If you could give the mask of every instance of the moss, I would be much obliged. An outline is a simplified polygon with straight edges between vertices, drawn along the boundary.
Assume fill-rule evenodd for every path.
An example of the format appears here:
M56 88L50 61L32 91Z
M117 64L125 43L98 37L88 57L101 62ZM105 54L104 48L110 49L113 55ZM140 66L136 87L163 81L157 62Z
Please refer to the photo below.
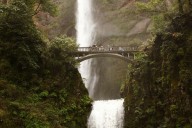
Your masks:
M191 39L191 34L192 30L189 23L192 19L191 14L185 14L175 18L167 29L165 33L160 34L156 35L152 48L146 51L147 55L144 59L144 61L136 62L132 67L129 72L128 82L125 88L123 93L126 98L125 101L125 128L133 128L144 127L148 128L161 127L169 128L182 127L192 127L190 119L192 118L192 97L191 93L192 73L191 75L192 67L192 60L191 56L192 54L192 50L188 50L192 48Z
M79 82L79 87L76 86L77 83L71 84L72 89L68 89L64 86L58 87L53 85L48 88L44 86L40 86L39 88L29 88L27 89L22 87L18 87L9 83L10 82L1 79L0 86L1 90L0 91L0 96L4 99L0 99L0 121L1 119L0 126L3 127L11 127L6 123L11 121L12 126L17 127L26 127L30 128L41 127L43 128L63 126L70 128L76 127L76 128L80 127L81 128L86 127L87 118L91 108L91 101L88 96L87 90L85 89L83 84L80 79L78 73L76 77ZM19 124L15 123L19 121Z
M66 36L58 37L51 41L47 44L41 34L36 28L31 13L25 10L31 9L27 8L26 1L20 0L22 1L14 1L4 8L2 6L3 11L0 15L0 127L5 128L44 128L61 127L72 128L77 127L86 128L87 118L91 108L91 101L88 96L88 93L83 83L80 75L76 67L76 62L74 57L69 56L66 52L77 48L74 39Z

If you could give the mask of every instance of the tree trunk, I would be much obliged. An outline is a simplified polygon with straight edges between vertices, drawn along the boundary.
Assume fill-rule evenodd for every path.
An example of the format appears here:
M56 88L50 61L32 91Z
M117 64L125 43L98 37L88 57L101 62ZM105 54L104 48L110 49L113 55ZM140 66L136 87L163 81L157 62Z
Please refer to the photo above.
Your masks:
M189 7L189 11L192 11L192 0L188 0Z
M7 4L8 1L6 0L1 0L3 4Z
M179 12L182 13L183 13L183 5L182 0L178 0Z
M168 11L171 10L172 6L173 8L172 1L169 0L165 0L166 6Z

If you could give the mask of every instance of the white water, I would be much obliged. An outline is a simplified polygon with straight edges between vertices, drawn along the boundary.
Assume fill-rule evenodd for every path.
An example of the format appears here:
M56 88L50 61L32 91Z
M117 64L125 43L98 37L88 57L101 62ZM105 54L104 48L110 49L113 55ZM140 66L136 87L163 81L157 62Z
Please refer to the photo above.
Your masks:
M95 101L93 104L93 108L90 116L88 122L88 128L123 128L124 113L124 109L123 104L124 100L122 99L118 99L120 100L116 100L100 101Z
M123 126L124 109L123 104L124 99L120 99L121 100L96 101L93 104L93 109L90 116L88 120L88 128L122 128ZM82 47L88 47L94 44L95 32L96 23L94 22L92 4L92 0L77 0L77 23L76 27L77 33L77 44L79 44L81 48ZM79 70L81 74L82 78L85 78L84 82L89 92L90 97L93 97L94 91L94 87L97 80L97 76L93 74L91 74L91 60L87 61L85 61L81 63Z
M94 42L94 36L95 28L96 24L94 23L93 14L92 4L92 0L77 0L77 23L76 27L77 33L77 44L80 44L81 47L86 47L91 46Z
M94 44L95 35L95 31L96 23L94 22L92 4L92 0L77 0L77 15L76 13L77 21L76 27L77 33L77 44L81 46L79 47L88 47ZM92 74L91 76L91 64L92 60L88 60L83 62L82 62L79 69L80 72L82 77L84 80L85 85L89 92L90 97L93 97L94 91L94 84L97 79L97 76ZM92 80L92 82L89 81ZM92 75L92 79L91 77Z

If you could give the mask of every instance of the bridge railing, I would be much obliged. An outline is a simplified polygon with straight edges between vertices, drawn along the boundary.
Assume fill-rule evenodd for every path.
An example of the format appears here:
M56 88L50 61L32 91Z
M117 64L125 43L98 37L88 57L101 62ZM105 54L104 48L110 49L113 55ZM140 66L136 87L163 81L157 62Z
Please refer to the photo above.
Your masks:
M80 52L84 52L99 51L137 51L138 49L138 47L133 47L119 46L105 47L101 47L103 46L99 47L78 47L78 51Z
M86 51L84 52L89 51L91 50L91 47L78 47L78 51L81 51L83 52Z

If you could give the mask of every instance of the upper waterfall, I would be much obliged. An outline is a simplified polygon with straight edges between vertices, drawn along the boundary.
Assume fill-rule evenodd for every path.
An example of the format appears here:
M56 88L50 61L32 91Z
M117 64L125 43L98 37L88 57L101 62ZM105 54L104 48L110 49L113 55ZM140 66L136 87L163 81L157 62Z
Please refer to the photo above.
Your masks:
M95 36L95 31L96 23L94 22L93 13L93 9L92 0L77 0L77 6L76 19L77 21L76 25L77 35L77 44L81 46L79 47L87 47L91 46L94 42ZM94 91L94 87L96 80L97 82L97 77L95 74L91 74L91 69L92 71L91 64L92 60L88 60L83 62L82 62L79 69L80 72L82 77L84 80L85 85L89 92L90 97L93 98Z
M77 23L76 27L77 33L77 44L78 44L82 47L87 47L92 45L93 44L95 35L94 34L95 30L95 26L96 26L94 22L92 10L92 0L77 0Z

